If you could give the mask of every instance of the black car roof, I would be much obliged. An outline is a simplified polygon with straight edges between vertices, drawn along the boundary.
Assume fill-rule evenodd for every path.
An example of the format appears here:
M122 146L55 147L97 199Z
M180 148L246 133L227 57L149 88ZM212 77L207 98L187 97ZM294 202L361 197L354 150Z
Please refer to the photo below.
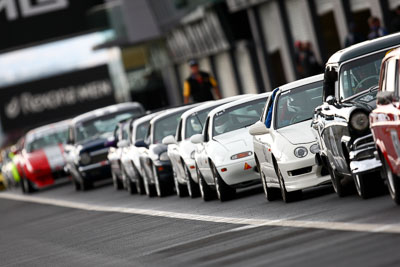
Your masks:
M72 119L72 124L75 124L79 122L90 120L95 118L100 117L117 112L121 112L121 111L133 109L137 108L141 109L144 114L144 109L142 105L140 103L136 102L129 102L125 103L122 103L109 106L97 109L83 114L76 117Z
M400 33L396 33L372 40L366 41L360 43L341 50L332 55L328 60L327 64L340 63L356 57L360 56L384 49L396 46L400 46Z

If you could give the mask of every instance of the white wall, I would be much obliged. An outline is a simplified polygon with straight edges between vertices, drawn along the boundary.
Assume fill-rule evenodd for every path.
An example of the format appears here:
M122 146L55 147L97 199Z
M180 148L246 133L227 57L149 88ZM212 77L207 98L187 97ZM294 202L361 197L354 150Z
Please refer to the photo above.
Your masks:
M322 62L320 52L318 48L316 34L315 34L311 18L311 14L307 4L306 0L287 0L285 2L288 14L289 23L290 25L291 31L294 41L298 40L303 41L310 41L312 45L315 54L319 62Z
M218 73L219 83L220 89L223 97L233 96L238 94L238 91L235 79L232 65L229 54L228 52L221 52L215 56L215 62Z
M288 44L284 34L284 29L282 20L280 16L279 8L276 2L272 1L267 3L260 6L261 21L264 34L266 37L267 46L270 53L274 52L279 49L283 63L285 75L287 81L295 81L295 74L294 70L292 66L292 60L290 57L290 50L289 46L294 44Z
M257 86L255 78L255 74L251 63L251 59L250 54L248 49L245 45L244 43L239 43L235 52L239 73L241 77L241 79L243 86L243 92L246 93L253 93L257 94L258 93L257 88Z

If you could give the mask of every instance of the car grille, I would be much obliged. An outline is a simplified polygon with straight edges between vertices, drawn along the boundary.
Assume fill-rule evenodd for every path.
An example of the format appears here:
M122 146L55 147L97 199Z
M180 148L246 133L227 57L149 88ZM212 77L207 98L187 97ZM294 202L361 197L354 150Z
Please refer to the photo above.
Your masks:
M312 166L307 167L303 168L302 168L290 171L288 171L288 175L291 176L295 176L311 172L312 170Z
M368 135L358 138L354 141L352 149L355 150L357 150L369 147L371 146L374 147L375 145L374 141L373 136L372 134L368 134Z
M103 153L92 155L91 156L91 164L101 162L107 160L108 151Z

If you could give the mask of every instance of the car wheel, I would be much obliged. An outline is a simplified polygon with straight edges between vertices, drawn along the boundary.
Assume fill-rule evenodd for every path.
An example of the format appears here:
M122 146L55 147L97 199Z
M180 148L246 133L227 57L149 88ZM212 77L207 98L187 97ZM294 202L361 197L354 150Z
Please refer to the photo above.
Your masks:
M286 189L283 177L279 167L276 167L278 178L280 186L280 190L281 192L282 198L285 203L289 203L294 201L300 198L301 192L301 190L292 192L288 192Z
M370 173L361 175L357 174L353 175L354 182L356 189L357 192L360 197L364 199L367 199L371 197L373 192L373 189L371 185L374 181L373 173Z
M76 180L77 179L73 177L72 180L75 190L76 191L80 191L81 189L81 184Z
M155 166L153 163L152 169L153 167L153 172L155 184L157 195L159 197L164 197L170 194L173 190L172 191L172 186L164 181L160 180Z
M82 191L86 191L92 188L93 185L89 182L84 180L83 178L80 184L81 189Z
M174 175L174 180L175 188L177 196L181 197L185 197L188 196L188 190L186 185L184 185L180 184L177 178L175 172Z
M260 170L261 181L263 186L265 197L268 201L272 201L277 199L277 190L274 188L272 188L268 187L265 175Z
M127 177L127 191L132 195L138 192L137 191L136 183L131 180L131 178Z
M27 194L35 192L35 190L32 184L27 178L23 177L22 180L22 187L23 193L27 193Z
M129 179L125 171L122 169L121 177L122 185L123 189L126 190L127 190L128 186L128 181Z
M227 201L233 199L236 193L236 190L227 185L223 180L219 174L215 166L213 164L212 167L212 174L213 172L215 186L218 199L222 202Z
M339 174L331 168L332 167L328 165L327 168L331 178L332 185L334 189L334 190L339 197L343 197L346 196L346 189L342 182L343 180L343 176Z
M400 205L400 177L393 173L390 167L385 159L383 159L383 164L384 174L387 181L387 185L389 190L390 195L394 202L398 205Z
M144 169L142 167L142 172L145 176L143 177L144 185L145 192L148 197L152 197L156 195L156 191L155 190L154 185L151 185L148 180L147 176Z
M117 178L117 177L113 172L112 174L113 185L116 191L117 190L121 190L123 187L121 180Z
M211 189L202 176L200 172L196 166L196 168L198 177L200 193L203 200L205 201L209 201L215 198L215 192Z
M191 176L190 172L187 166L185 164L184 166L187 182L187 190L190 197L193 198L200 196L200 192L199 185L195 183Z

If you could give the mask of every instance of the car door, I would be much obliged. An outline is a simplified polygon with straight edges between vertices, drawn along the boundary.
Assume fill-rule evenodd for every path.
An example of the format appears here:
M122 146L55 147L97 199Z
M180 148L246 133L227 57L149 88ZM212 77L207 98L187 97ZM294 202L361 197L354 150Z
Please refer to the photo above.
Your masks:
M254 149L255 154L260 165L261 170L264 174L268 182L273 182L277 181L277 177L274 168L272 158L271 147L272 141L271 133L267 134L255 135L253 139ZM260 120L265 124L266 119L268 111L274 103L273 99L270 97L266 104L266 108L264 109L263 114ZM272 128L270 126L270 131Z
M210 120L210 117L207 117L203 131L203 139L204 139L202 143L196 145L196 153L195 157L197 166L199 170L205 179L204 175L207 173L208 164L208 160L206 152L206 144L208 143L209 139L208 129Z
M183 120L181 119L178 125L175 139L177 143L175 144L169 144L168 147L168 155L170 159L174 172L177 176L177 177L182 179L185 175L182 164L181 159L179 148L180 144L182 141L182 128Z
M390 165L395 173L400 173L400 164L397 162L400 157L400 143L399 139L400 133L400 118L399 120L400 113L399 106L400 108L399 97L399 60L394 57L391 57L382 64L382 74L380 88L382 92L393 92L396 103L385 105L378 105L377 109L371 114L373 127L372 128L375 138L387 160L389 161Z

